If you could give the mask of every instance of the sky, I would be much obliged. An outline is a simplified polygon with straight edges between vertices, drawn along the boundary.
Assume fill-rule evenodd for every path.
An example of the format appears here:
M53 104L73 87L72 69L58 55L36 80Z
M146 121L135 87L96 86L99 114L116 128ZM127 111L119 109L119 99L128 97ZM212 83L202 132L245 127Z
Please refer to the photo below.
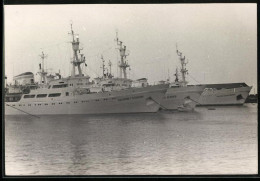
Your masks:
M187 78L190 84L244 82L253 87L252 91L257 91L257 4L228 4L223 4L115 4L41 5L4 5L4 61L5 73L8 82L13 82L13 76L29 71L36 74L39 70L40 55L42 51L46 54L45 67L51 73L60 72L63 77L71 75L71 66L70 62L73 54L70 42L73 38L69 35L71 22L75 33L79 34L80 45L86 58L87 67L83 67L83 73L88 75L92 78L102 75L101 62L101 54L104 58L107 69L109 59L112 63L112 72L115 77L119 76L119 71L117 65L120 57L115 40L118 31L118 37L126 47L128 54L127 59L130 66L127 77L134 79L146 77L150 84L161 80L165 80L169 77L171 81L175 79L174 75L176 68L181 66L180 62L176 53L176 46L186 56L188 73ZM35 79L39 81L39 75L35 75Z

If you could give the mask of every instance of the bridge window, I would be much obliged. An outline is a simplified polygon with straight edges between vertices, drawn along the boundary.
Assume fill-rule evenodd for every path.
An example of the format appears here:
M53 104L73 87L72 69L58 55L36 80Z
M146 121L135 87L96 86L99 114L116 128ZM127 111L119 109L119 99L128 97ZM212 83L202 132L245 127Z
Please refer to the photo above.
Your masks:
M47 94L39 94L38 93L37 98L42 98L47 97Z
M60 93L52 93L54 94L49 94L48 97L58 97L62 94Z
M68 87L68 84L63 84L59 85L53 85L52 88L59 88Z
M36 96L34 95L24 95L24 98L34 98Z

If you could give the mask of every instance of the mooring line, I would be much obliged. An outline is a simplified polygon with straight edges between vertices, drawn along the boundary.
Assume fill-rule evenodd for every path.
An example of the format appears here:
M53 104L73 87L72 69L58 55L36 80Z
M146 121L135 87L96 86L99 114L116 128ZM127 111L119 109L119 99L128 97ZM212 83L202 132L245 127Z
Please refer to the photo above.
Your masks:
M163 106L151 97L147 97L149 98L159 105L161 107L164 109L169 110L167 108Z
M198 102L190 98L187 98L195 102L196 103L198 103L199 105L203 105Z
M24 111L14 107L8 104L6 104L6 105L18 110L27 114L35 117L39 118L41 118L37 116Z

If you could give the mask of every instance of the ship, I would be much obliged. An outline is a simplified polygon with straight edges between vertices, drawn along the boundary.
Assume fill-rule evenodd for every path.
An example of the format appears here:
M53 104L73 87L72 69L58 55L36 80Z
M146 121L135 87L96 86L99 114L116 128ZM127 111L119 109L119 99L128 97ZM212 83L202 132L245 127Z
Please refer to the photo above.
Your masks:
M97 114L120 113L148 113L157 112L161 106L160 103L165 94L169 85L162 85L162 84L138 88L129 86L127 83L132 81L126 77L126 69L128 66L124 58L125 57L123 49L121 53L123 57L119 66L122 77L112 79L112 86L108 85L111 77L104 77L104 73L101 79L95 79L95 82L91 81L89 76L82 73L81 64L86 64L86 60L84 54L80 53L79 42L79 38L75 36L71 23L72 46L73 54L71 76L64 78L59 77L55 79L53 76L47 76L47 73L44 68L44 61L45 55L43 51L41 56L43 63L39 65L40 72L38 72L41 77L41 80L37 87L29 90L29 92L18 94L15 99L10 99L10 93L7 92L5 98L5 115L22 115L27 114L36 116L37 115L48 115L71 114ZM115 89L116 86L120 88ZM106 83L101 83L105 81Z
M182 68L181 67L182 80L183 81L179 82L177 77L173 85L171 84L172 89L168 89L164 98L161 104L166 107L171 107L167 103L171 105L173 109L179 108L181 110L186 110L183 108L185 104L189 109L194 109L194 106L199 106L228 105L243 105L245 102L253 86L248 86L245 82L239 83L213 84L209 84L187 85L185 76L187 72L185 67L187 63L185 61L185 57L186 56L182 57L182 53L178 50L176 44L177 54L181 62ZM179 94L183 96L178 100L176 100L177 96L176 90L178 90L182 93ZM185 91L188 91L187 94L192 93L193 97L186 95ZM185 100L182 106L178 106L178 104L182 103L184 98ZM174 102L169 101L172 95ZM175 76L178 76L177 71ZM180 87L182 87L182 91Z
M182 80L179 80L178 74L178 70L176 67L176 71L175 76L176 77L175 82L171 83L170 84L165 95L162 100L161 104L164 109L172 110L187 111L193 111L195 108L198 103L199 105L199 100L202 93L204 91L205 85L188 85L188 83L186 79L186 73L187 75L188 71L186 68L187 61L185 61L185 56L182 55L182 51L181 53L176 46L176 51L181 63L181 69L180 71L182 76Z
M252 88L252 86L248 86L246 83L242 82L243 83L235 83L215 84L205 84L206 87L201 96L199 100L199 106L214 106L219 105L217 106L234 105L243 105L245 102Z
M189 111L193 111L195 107L198 103L199 98L205 87L204 85L187 85L186 77L187 71L186 67L187 62L185 62L185 57L182 57L182 53L177 50L177 54L179 55L181 62L182 67L181 71L182 75L182 81L179 81L177 77L174 83L170 83L167 81L159 81L159 85L168 85L168 87L167 91L162 100L162 101L158 103L162 106L160 109L169 110ZM120 70L120 75L122 75L123 74L126 79L126 76L127 76L125 72L125 68L129 67L128 63L124 60L127 55L125 54L126 50L126 46L122 46L122 41L118 40L117 33L116 35L116 39L117 43L119 46L119 50L121 58L121 61L119 65L121 72ZM147 78L142 78L135 80L127 79L124 80L127 80L125 86L137 87L140 88L149 87L149 86ZM100 81L102 80L104 84L107 84L108 80L110 80L111 84L115 85L114 81L111 77L111 74L107 74L107 79L100 79ZM178 73L176 72L176 76L178 76ZM101 59L103 60L103 56ZM104 68L104 63L103 66ZM110 71L111 73L111 68Z

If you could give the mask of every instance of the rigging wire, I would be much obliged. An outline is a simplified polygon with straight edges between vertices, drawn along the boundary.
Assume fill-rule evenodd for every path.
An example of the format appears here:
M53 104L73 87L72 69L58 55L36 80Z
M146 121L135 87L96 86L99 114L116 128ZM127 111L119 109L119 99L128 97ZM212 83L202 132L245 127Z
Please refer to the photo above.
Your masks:
M6 105L10 107L25 113L32 116L39 118L41 117L34 115L22 110L12 106L13 105L10 105L6 103Z
M91 66L88 66L91 71L95 74L97 75L95 76L99 76L99 75L96 71L91 68L89 67Z
M98 56L99 56L104 53L107 52L107 51L112 49L114 47L110 47L96 54L89 56L86 57L88 58L92 58Z
M202 83L198 81L193 77L189 74L188 74L193 80L200 84Z

